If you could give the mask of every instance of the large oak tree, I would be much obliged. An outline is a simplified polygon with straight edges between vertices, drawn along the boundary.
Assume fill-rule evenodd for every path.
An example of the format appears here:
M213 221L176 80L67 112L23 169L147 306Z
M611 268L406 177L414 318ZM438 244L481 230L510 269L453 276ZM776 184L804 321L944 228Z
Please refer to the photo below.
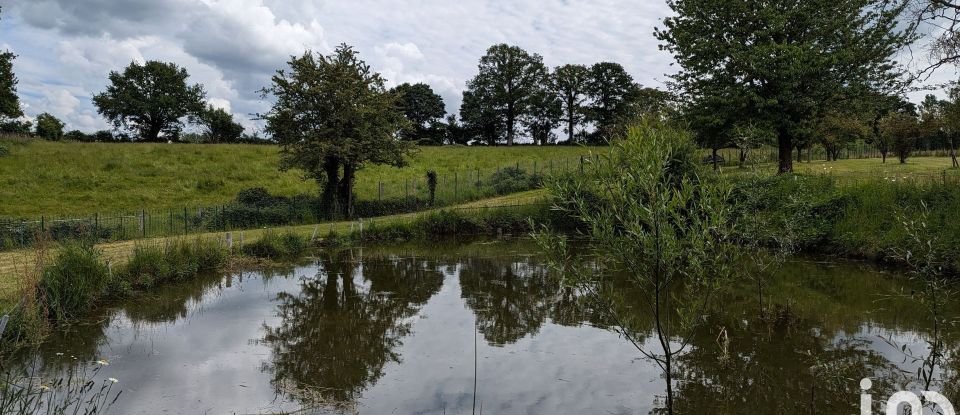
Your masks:
M383 78L366 64L350 46L341 45L331 54L326 56L309 52L290 60L288 69L279 71L272 77L272 85L263 90L264 96L272 96L275 100L269 112L260 116L266 123L266 131L281 145L281 169L301 169L307 178L316 180L322 188L322 208L329 212L351 217L353 213L353 188L357 171L369 164L385 164L399 167L406 164L405 157L411 148L410 143L399 140L399 133L409 125L403 114L397 109L396 96L385 89Z
M856 99L848 94L889 90L897 87L903 72L893 59L896 52L912 40L910 28L898 26L908 0L668 0L674 15L664 20L664 28L656 30L655 35L662 43L661 47L672 54L682 69L673 78L681 96L694 103L716 97L734 97L736 106L710 106L719 110L731 108L720 115L736 120L746 117L772 125L777 137L780 172L793 171L791 152L797 141L804 138L803 130L820 116L822 108L836 108L842 101Z
M468 84L468 89L464 94L464 102L469 98L476 99L475 103L479 106L477 113L485 116L479 117L462 113L464 122L477 118L485 119L488 113L495 112L502 119L506 142L511 146L514 142L519 121L530 111L534 94L543 83L548 73L539 54L531 54L516 46L498 44L489 48L484 56L480 59L479 72Z
M175 64L156 61L148 61L143 64L133 62L122 72L112 71L109 75L110 84L105 92L95 95L93 101L99 113L105 117L117 128L123 128L137 135L143 141L158 141L162 133L166 139L177 138L183 126L183 120L189 117L198 117L206 108L204 104L205 93L201 84L188 85L186 80L189 76L185 68L180 67Z

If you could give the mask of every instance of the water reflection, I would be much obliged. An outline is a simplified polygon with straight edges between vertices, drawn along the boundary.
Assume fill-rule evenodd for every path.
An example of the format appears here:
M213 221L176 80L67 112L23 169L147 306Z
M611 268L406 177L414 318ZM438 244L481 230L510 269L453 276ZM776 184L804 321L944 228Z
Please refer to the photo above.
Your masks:
M472 413L474 381L478 384L477 400L487 413L608 413L641 414L656 412L663 387L658 369L611 329L617 326L592 303L557 285L527 243L429 247L408 246L327 253L295 268L196 279L119 306L56 335L35 355L23 359L56 363L55 352L83 360L110 359L103 375L120 379L125 391L117 413L262 413L324 407L371 413ZM901 280L862 265L793 261L771 280L764 295L765 308L776 311L762 316L752 288L729 287L692 340L692 348L677 361L676 404L679 413L857 413L859 378L873 377L875 397L909 386L916 365L905 360L897 344L921 345L928 328L922 312L902 297L892 295L911 288ZM618 314L630 316L625 325L641 339L650 333L650 320L629 291L615 286ZM956 400L957 361L951 359L941 383L949 397ZM953 332L947 334L946 345L955 350L960 343Z
M387 363L400 363L401 357L397 351L403 338L410 333L411 323L408 319L417 313L419 307L438 291L443 282L442 273L422 267L414 260L370 261L362 264L354 259L348 250L324 256L318 260L320 268L316 276L303 279L296 292L279 292L277 310L280 323L274 326L265 325L263 343L271 348L273 358L263 369L271 374L278 393L292 393L298 398L316 400L307 404L325 403L349 404L359 397L362 391L381 378Z

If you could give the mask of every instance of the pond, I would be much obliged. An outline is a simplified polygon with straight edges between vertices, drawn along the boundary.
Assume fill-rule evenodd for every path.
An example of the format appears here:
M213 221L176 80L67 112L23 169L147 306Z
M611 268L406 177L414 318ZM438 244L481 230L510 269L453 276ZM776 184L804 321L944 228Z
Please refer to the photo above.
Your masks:
M98 312L95 317L57 333L35 354L22 360L47 375L72 365L101 361L100 377L118 378L123 393L110 409L110 413L275 413L282 412L392 414L648 414L663 403L665 387L660 369L620 335L604 311L558 286L548 273L534 245L523 240L355 249L323 254L287 268L207 277L160 289L151 294ZM676 404L679 413L858 413L860 378L873 377L875 400L887 399L884 391L921 388L916 379L917 362L908 355L924 353L930 328L922 308L898 294L912 290L904 279L861 263L798 259L788 262L770 282L764 299L766 312L761 316L755 289L728 290L690 340L690 347L677 361ZM937 371L938 382L952 399L956 363ZM639 311L629 327L637 333L650 332L652 323ZM657 348L655 337L642 335L643 347ZM956 332L947 332L948 350L957 347Z

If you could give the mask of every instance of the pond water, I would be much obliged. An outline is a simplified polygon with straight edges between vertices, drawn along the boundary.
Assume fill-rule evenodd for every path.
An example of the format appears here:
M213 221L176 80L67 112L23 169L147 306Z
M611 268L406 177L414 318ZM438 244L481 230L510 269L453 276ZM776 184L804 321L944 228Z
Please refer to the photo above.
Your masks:
M251 413L474 414L648 414L662 405L665 387L661 370L618 334L604 312L556 286L529 241L494 242L356 249L321 255L285 269L212 276L173 286L99 312L97 317L55 335L30 361L41 372L105 359L99 376L117 378L123 391L110 413ZM792 260L770 281L763 298L768 312L761 317L755 289L729 290L690 340L690 348L676 362L676 404L679 413L858 413L860 378L873 377L875 400L887 399L884 391L919 388L915 373L920 364L906 355L924 353L929 327L922 308L896 294L912 289L904 279L859 263ZM956 364L937 369L939 385L952 399ZM629 329L639 333L652 330L650 319L638 312ZM656 349L656 338L642 335L642 346ZM955 333L947 332L948 350L958 345Z

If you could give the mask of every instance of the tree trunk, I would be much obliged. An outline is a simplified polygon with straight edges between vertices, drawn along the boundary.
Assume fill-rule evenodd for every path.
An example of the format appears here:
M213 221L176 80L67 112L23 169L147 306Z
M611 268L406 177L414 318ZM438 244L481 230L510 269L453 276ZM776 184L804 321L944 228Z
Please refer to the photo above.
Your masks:
M802 148L801 146L797 146L796 148L797 152L797 157L796 159L797 163L801 163L802 161Z
M950 154L949 152L952 162L953 169L954 168L960 168L960 163L958 163L958 162L955 145L955 140L952 136L949 141L950 149Z
M882 163L885 164L887 156L887 151L882 149L880 150L882 158Z
M323 167L326 180L321 196L321 204L320 208L322 213L326 215L330 219L334 219L338 212L337 195L337 189L339 185L339 162L333 158L327 158Z
M574 142L575 116L573 100L568 100L568 144L573 144Z
M355 173L355 167L348 163L343 164L343 174L339 184L339 203L343 216L347 219L351 219L353 216L353 205L352 188L354 183Z
M782 131L778 135L778 162L779 160L778 171L779 174L793 172L793 167L792 152L793 146L791 137L786 132Z
M719 169L718 162L718 149L713 147L712 152L712 160L713 168L715 171Z
M507 145L512 147L514 140L514 136L515 116L512 104L508 106L507 113Z

